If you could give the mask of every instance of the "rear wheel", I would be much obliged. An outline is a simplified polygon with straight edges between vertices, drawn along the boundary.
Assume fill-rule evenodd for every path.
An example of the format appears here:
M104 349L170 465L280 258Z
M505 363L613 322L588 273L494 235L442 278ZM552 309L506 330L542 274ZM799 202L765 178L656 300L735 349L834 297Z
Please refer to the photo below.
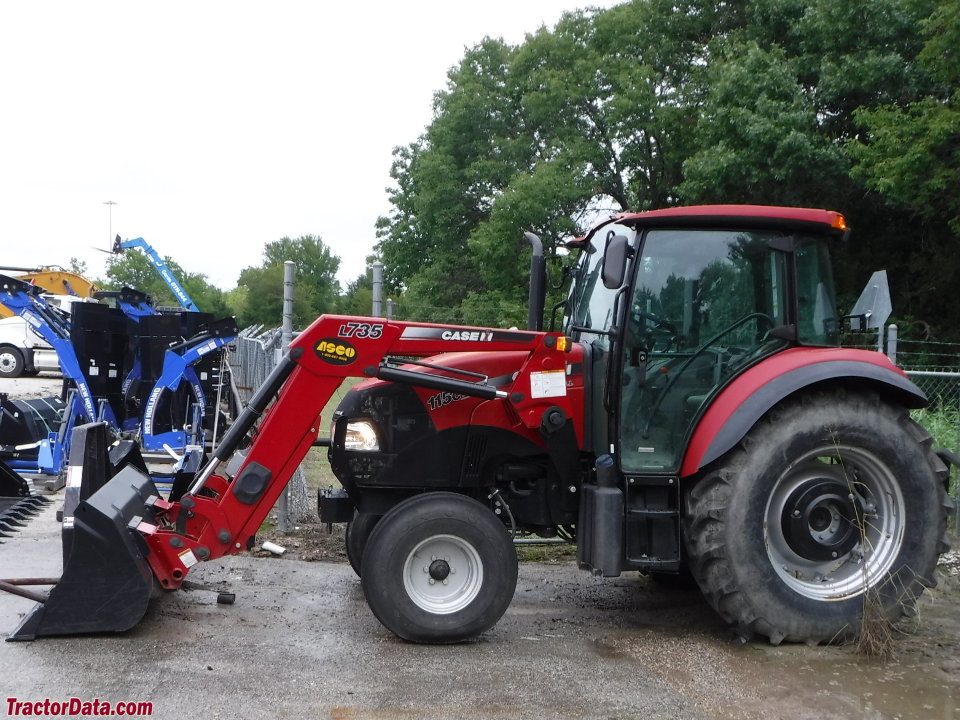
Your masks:
M23 355L16 347L9 345L4 345L0 347L0 377L13 378L19 377L23 373L25 365Z
M760 421L736 449L706 471L687 496L685 531L692 571L707 598L722 617L746 634L756 633L780 641L830 642L848 640L858 632L865 604L891 622L910 610L924 587L934 586L938 554L946 550L946 468L931 450L931 437L910 419L906 410L881 402L877 397L836 391L787 402Z
M517 555L510 536L503 524L490 510L475 500L456 494L438 492L416 496L399 504L381 519L372 532L363 555L362 587L371 610L388 629L406 640L428 643L451 643L471 639L491 628L502 616L512 599L517 581Z

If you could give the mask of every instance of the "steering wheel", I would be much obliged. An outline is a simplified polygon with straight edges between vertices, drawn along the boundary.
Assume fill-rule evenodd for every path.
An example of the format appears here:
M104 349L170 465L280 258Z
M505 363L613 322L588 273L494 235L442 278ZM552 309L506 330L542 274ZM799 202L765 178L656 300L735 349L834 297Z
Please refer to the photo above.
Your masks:
M667 342L667 349L677 339L678 331L674 324L651 313L635 310L631 310L632 334L637 340L642 340L645 350L652 350L660 339Z
M714 335L701 345L688 357L684 361L670 377L665 386L655 401L652 408L643 432L643 437L647 437L654 418L661 404L681 375L690 367L693 362L707 350L714 347L718 340L751 320L764 320L768 326L768 330L774 328L774 322L772 318L764 313L755 312L744 315ZM743 352L744 357L748 356L753 352L749 349Z

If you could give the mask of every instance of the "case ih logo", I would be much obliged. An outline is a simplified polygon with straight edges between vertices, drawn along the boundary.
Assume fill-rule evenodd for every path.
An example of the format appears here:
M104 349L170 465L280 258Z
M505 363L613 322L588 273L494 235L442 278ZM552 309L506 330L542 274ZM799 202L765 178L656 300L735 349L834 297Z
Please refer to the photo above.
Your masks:
M314 352L320 359L332 364L339 365L344 365L352 363L355 359L357 355L357 349L351 344L341 339L331 338L319 340L315 348Z
M493 337L493 332L481 331L452 331L448 330L441 333L441 339L446 340L477 341L492 341Z
M402 333L401 338L405 340L432 341L440 340L445 341L490 342L512 343L526 345L536 341L539 337L536 333L519 331L471 329L447 329L415 326L405 328Z

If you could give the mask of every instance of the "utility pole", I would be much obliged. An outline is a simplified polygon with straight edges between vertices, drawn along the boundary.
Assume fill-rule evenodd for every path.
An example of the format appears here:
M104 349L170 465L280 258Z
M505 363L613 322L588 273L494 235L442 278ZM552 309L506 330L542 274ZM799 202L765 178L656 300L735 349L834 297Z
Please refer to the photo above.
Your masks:
M113 240L112 225L112 207L117 204L115 201L109 200L102 203L108 206L109 223L108 240L108 248L112 247Z
M384 267L382 262L377 261L372 264L372 317L382 317L383 299L383 271Z
M288 350L293 336L293 315L295 272L296 265L294 261L284 261L283 293L283 304L281 334L281 353L285 354ZM289 483L281 493L278 505L278 529L280 533L285 534L289 531Z

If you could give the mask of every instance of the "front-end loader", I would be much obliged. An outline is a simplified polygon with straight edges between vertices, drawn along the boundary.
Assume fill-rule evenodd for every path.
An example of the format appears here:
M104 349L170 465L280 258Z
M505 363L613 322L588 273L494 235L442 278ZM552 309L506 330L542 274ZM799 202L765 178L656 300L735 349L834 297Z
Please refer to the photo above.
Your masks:
M866 605L892 621L908 611L924 588L934 585L938 556L945 548L948 470L908 411L926 404L925 396L880 353L841 348L829 259L830 246L846 234L844 216L832 211L758 206L702 206L618 215L571 244L580 252L560 332L543 332L543 258L534 252L529 329L507 330L323 315L300 335L195 477L164 499L143 472L130 467L81 472L81 500L64 522L64 575L10 639L130 628L146 610L152 591L178 589L195 563L246 550L303 456L329 428L329 458L344 491L320 498L321 519L348 522L347 549L373 613L391 631L410 641L446 643L475 637L494 625L512 600L518 573L513 536L522 531L576 540L580 567L606 577L633 570L663 576L689 571L716 611L745 637L761 635L772 641L835 642L855 635ZM345 377L366 377L348 393L331 419L320 411Z

